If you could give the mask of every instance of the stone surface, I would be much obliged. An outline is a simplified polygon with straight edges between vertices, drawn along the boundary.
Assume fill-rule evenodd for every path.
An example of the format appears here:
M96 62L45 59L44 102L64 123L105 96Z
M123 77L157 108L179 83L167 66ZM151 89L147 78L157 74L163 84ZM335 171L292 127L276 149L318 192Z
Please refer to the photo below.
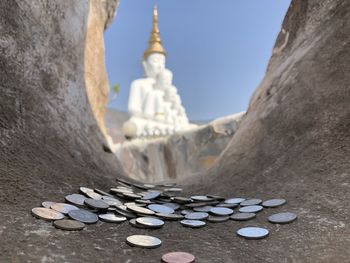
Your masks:
M169 137L165 137L156 139L138 139L123 142L112 149L122 164L124 172L129 175L134 179L152 182L167 180L174 180L184 178L191 174L205 171L212 166L215 161L231 140L239 125L239 123L244 113L240 113L233 115L218 119L210 123L188 131L175 134Z

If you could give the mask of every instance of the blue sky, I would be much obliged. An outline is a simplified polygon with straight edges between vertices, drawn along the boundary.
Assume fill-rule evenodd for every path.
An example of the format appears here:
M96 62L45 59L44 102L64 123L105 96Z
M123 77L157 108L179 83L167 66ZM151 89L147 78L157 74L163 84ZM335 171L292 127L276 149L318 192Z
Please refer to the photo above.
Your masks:
M153 6L157 3L159 15L159 25L162 41L167 53L167 67L174 72L174 84L177 88L190 120L207 120L246 110L250 97L263 78L272 49L286 12L291 0L171 0L121 0L116 18L113 23L105 33L106 61L109 81L111 86L117 82L120 86L120 92L117 98L109 103L109 107L126 111L130 85L132 81L143 76L143 70L140 62L146 48L152 25Z

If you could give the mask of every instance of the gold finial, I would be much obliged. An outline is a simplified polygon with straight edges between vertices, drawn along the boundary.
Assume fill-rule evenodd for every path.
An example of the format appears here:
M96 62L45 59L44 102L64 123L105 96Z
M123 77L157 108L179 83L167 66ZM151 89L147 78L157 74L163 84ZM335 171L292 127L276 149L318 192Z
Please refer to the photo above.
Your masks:
M148 56L154 53L158 53L166 55L165 49L163 48L159 33L158 20L158 14L157 7L155 4L153 14L153 26L151 34L149 41L149 45L147 49L144 54L144 59L147 59Z

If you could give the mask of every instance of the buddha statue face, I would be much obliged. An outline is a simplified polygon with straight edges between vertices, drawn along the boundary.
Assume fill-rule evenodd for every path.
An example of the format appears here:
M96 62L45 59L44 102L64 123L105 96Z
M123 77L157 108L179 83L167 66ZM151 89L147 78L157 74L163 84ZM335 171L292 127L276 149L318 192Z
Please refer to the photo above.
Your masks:
M162 54L158 53L154 53L150 55L144 60L142 62L146 76L155 79L158 74L164 69L165 69L165 56Z
M167 69L163 69L157 76L157 82L163 87L172 85L173 75L171 71Z

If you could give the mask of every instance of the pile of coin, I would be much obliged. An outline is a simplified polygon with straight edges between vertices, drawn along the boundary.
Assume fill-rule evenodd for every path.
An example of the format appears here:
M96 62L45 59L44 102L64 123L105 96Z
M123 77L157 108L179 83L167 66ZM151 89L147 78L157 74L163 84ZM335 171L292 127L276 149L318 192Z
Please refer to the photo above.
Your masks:
M254 219L258 213L264 209L279 207L287 202L283 199L272 199L264 201L260 199L248 199L240 197L225 198L221 196L211 195L195 195L187 197L181 195L182 189L171 183L155 184L136 184L117 179L117 185L106 192L101 190L84 187L80 187L80 193L67 195L64 203L46 201L42 203L42 207L32 208L32 214L36 217L53 222L54 227L64 230L82 230L88 224L93 224L99 221L111 223L121 223L128 221L131 226L138 228L158 229L164 226L166 221L178 221L183 227L198 228L203 227L210 223L218 223L230 220L243 221ZM155 248L161 245L161 240L155 237L144 235L135 235L125 238L128 245L146 248ZM255 226L238 229L236 234L247 239L260 239L268 236L269 230ZM284 224L292 222L297 219L297 215L290 212L283 212L270 215L267 219L270 223L279 224ZM168 259L177 256L190 258L194 257L183 252L174 252L164 257Z

